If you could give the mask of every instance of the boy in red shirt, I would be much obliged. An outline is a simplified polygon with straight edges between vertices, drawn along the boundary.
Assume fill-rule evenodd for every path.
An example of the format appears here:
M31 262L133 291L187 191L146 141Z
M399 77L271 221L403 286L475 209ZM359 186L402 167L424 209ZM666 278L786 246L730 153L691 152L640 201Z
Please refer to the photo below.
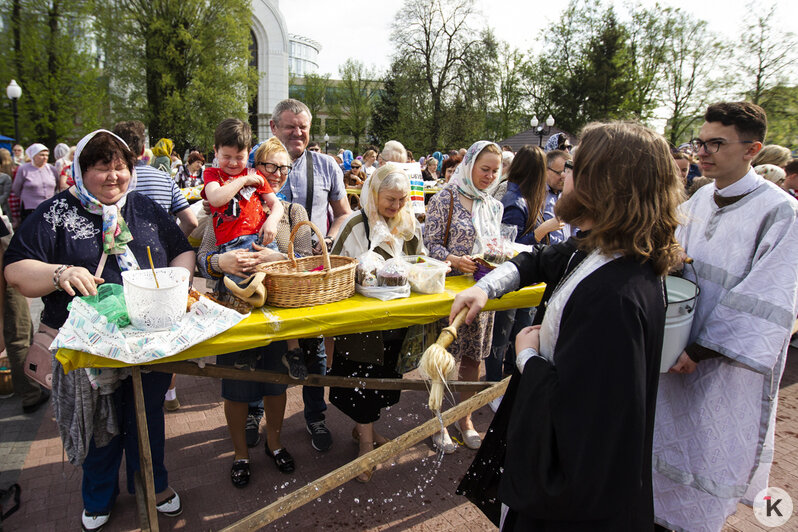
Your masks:
M264 177L246 165L251 144L251 127L240 119L229 118L224 120L217 126L214 136L214 148L219 167L207 169L203 175L205 185L201 194L209 203L216 240L220 253L240 249L254 252L253 244L259 244L277 251L275 237L277 228L284 212L283 206ZM254 369L256 361L243 354L235 363L236 367ZM225 274L238 284L245 279L231 274ZM225 290L223 281L218 289ZM265 208L269 211L268 217Z
M221 253L238 249L253 251L252 244L256 243L276 250L275 236L278 224L283 215L283 206L264 177L255 170L246 167L251 141L251 130L248 124L238 119L230 118L221 122L215 131L215 153L219 168L208 168L203 174L205 185L201 196L209 201L216 241ZM233 275L227 275L239 284L244 279ZM269 211L268 217L265 208Z

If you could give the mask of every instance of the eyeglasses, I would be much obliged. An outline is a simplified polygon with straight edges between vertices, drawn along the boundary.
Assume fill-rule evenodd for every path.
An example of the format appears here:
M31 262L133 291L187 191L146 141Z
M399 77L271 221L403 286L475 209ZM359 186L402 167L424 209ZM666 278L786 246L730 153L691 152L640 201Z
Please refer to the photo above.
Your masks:
M267 174L275 174L279 171L280 174L284 176L288 176L292 170L291 166L284 165L282 166L271 163L257 162L256 166L264 167L263 168Z
M743 144L750 144L754 142L750 140L736 141L729 141L721 139L714 139L705 141L695 138L690 141L690 143L696 153L697 153L703 148L707 154L717 153L721 147L726 144L742 143Z
M560 176L564 176L563 175L565 171L565 168L567 168L567 165L563 170L559 171L555 170L550 167L547 167L547 169L551 171Z

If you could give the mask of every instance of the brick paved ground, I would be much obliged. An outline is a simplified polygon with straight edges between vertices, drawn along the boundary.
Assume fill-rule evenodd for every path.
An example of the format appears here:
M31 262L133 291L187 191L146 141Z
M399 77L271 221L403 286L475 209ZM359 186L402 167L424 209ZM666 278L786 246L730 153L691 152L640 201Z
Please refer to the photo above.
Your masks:
M218 530L356 457L357 448L350 438L352 423L333 407L328 410L328 422L336 442L328 453L317 453L310 446L301 411L301 395L298 388L290 388L283 440L297 461L297 471L291 475L280 474L258 446L252 454L253 479L247 489L235 490L228 479L232 455L219 398L219 382L211 379L178 376L178 393L182 406L178 412L167 414L167 463L171 483L183 497L185 510L181 517L159 519L163 530ZM465 531L494 529L478 510L453 491L475 453L461 447L455 454L445 456L440 464L426 441L391 462L382 465L369 484L348 483L276 522L269 530L364 530ZM81 470L61 461L61 447L51 410L48 406L35 439L31 445L18 480L23 488L23 508L4 523L6 530L79 530ZM771 477L773 485L787 490L798 502L798 349L792 349L782 385L776 441L776 458ZM404 391L401 402L386 413L380 429L388 436L399 435L427 419L424 393ZM125 493L119 496L107 531L136 530L136 499ZM749 508L742 506L726 525L725 531L762 531ZM475 414L477 429L484 432L490 420L490 409L484 408ZM14 418L0 417L2 431L23 421ZM6 469L10 459L0 449L0 472ZM782 530L798 530L797 517ZM5 410L8 400L1 400L0 416ZM124 487L124 466L120 477Z

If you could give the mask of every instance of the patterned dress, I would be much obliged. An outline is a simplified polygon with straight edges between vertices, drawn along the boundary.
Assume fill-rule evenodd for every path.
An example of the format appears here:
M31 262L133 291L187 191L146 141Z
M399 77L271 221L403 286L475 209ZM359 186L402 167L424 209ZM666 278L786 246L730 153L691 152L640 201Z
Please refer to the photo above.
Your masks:
M444 189L433 197L427 206L426 221L424 231L424 242L430 257L444 261L449 253L456 256L471 255L474 244L475 231L471 218L471 213L466 210L454 185L450 182ZM458 362L463 355L476 360L481 360L490 354L494 316L494 312L481 312L471 325L463 325L458 331L458 337L448 349ZM445 234L449 213L449 207L453 197L455 198L452 214L447 247L444 247ZM452 268L450 275L463 275L462 271ZM448 326L448 318L441 320Z

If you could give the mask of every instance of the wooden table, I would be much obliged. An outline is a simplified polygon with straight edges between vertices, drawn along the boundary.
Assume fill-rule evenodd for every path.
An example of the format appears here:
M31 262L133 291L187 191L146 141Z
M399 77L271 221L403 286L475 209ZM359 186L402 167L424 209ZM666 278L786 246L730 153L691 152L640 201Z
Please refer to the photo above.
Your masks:
M288 376L262 371L251 371L211 366L202 369L186 360L238 351L288 339L338 335L406 327L410 325L428 323L449 315L455 294L475 284L471 276L447 277L445 293L426 295L412 293L411 297L389 301L382 301L357 295L339 302L311 307L294 309L267 307L253 311L250 316L228 331L175 355L145 364L131 366L136 410L141 469L135 480L137 487L136 493L142 530L158 531L158 517L156 509L151 455L141 379L141 366L168 372L300 385L368 387L379 389L425 389L425 382L406 379L386 379L348 378L314 375L303 381L292 381ZM537 284L506 295L499 299L489 300L484 310L504 310L538 306L546 285ZM122 367L131 365L115 360L72 350L60 349L56 356L66 372L85 367ZM451 383L451 388L474 391L490 386L484 383Z

